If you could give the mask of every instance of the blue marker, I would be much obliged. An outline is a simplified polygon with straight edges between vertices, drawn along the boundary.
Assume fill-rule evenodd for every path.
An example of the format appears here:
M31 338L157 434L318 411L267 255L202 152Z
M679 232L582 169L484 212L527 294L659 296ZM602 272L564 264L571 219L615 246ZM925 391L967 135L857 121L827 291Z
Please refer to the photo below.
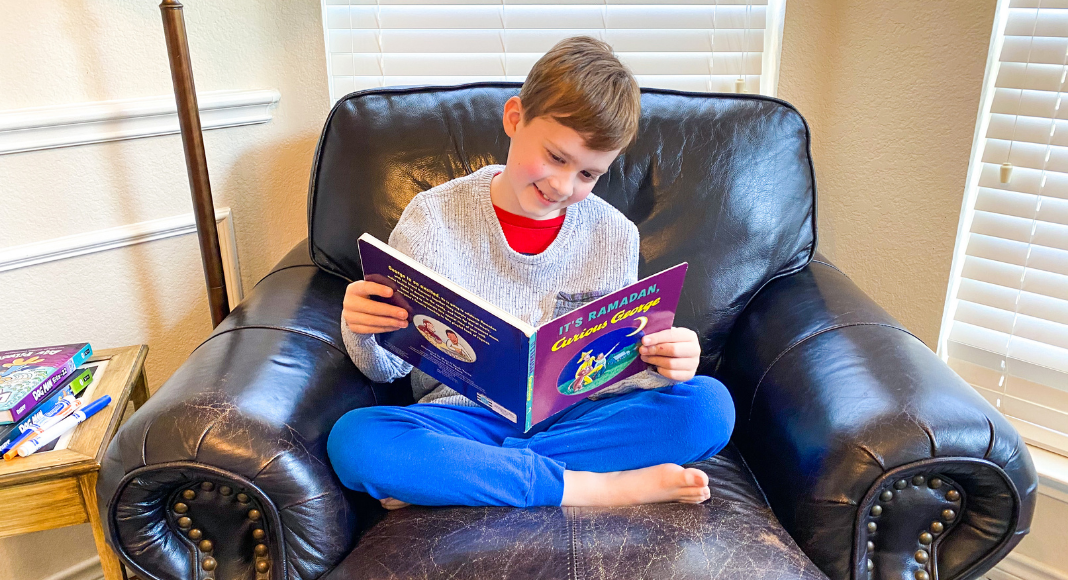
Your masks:
M28 456L44 446L59 438L67 432L73 429L80 423L93 415L110 404L111 398L108 394L93 401L81 409L76 411L40 435L21 444L17 449L18 455L22 457Z

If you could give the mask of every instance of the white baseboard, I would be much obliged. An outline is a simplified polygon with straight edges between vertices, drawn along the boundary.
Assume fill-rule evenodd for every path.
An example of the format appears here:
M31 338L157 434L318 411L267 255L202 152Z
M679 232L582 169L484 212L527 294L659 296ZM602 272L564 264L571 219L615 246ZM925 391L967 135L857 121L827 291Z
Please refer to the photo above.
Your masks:
M1068 574L1053 568L1035 559L1016 552L1011 552L991 570L984 576L991 580L1068 580Z
M196 232L194 213L187 214L77 234L23 245L0 249L0 272L21 268L73 257ZM243 298L243 288L240 275L240 267L236 247L232 213L229 207L215 209L225 280L232 310Z
M101 580L105 577L100 564L100 560L99 556L94 556L41 580Z
M0 111L0 155L45 149L169 134L176 134L180 132L175 98L172 94L151 97L71 104ZM211 129L269 122L272 118L271 109L281 99L278 90L234 90L207 92L196 95L202 129Z

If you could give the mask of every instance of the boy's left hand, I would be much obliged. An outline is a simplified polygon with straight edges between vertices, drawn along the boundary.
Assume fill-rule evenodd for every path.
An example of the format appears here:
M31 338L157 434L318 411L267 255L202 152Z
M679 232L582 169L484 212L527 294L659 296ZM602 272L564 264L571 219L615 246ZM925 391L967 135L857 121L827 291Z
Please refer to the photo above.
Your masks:
M668 378L680 381L688 381L694 377L699 363L700 347L696 333L689 328L673 327L666 330L646 335L642 339L642 346L638 349L642 360L657 367L657 372Z

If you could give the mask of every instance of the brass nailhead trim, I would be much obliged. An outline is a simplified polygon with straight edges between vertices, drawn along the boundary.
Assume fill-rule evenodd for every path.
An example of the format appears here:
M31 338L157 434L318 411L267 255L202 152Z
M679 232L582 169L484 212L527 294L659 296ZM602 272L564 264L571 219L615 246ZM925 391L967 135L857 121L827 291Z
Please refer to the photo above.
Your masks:
M177 520L179 527L185 529L191 527L191 519L188 517L182 517Z
M960 497L960 493L955 490L950 490L946 495L946 499L950 501L958 501Z
M249 502L249 498L246 494L242 493L240 493L236 495L237 499L240 503L247 503Z
M951 509L945 509L942 513L942 517L948 521L953 520L956 516L956 512Z
M869 533L873 533L876 532L877 528L877 524L874 522L868 522L867 526Z
M893 494L894 493L889 490L884 490L880 495L881 502L882 501L887 502L892 500L893 498Z
M944 529L944 525L940 522L933 522L930 528L932 532L937 533L941 533Z
M195 491L191 489L187 489L182 492L182 497L187 500L191 500L195 499L196 495Z
M917 562L923 564L927 563L929 559L929 555L927 551L921 549L916 552L914 556Z
M876 505L871 508L871 512L870 512L872 516L877 516L881 515L882 511L882 507L878 505Z
M258 556L263 556L267 554L268 550L266 544L257 544L254 549L255 554Z
M211 571L215 569L217 565L217 563L215 559L209 556L205 558L202 562L202 568L207 571Z
M174 511L179 514L185 514L188 510L188 506L183 503L176 503L173 508Z
M220 494L224 496L228 496L232 493L232 489L228 486L221 486L219 489Z
M932 543L934 537L929 533L924 531L919 537L919 542L924 545L928 545Z
M918 486L923 484L925 480L924 476L920 475L917 475L913 477L912 482L914 485Z
M874 566L873 560L869 559L867 561L867 570L869 571L873 570Z
M924 570L919 570L915 572L915 576L916 580L930 580L929 574Z
M206 481L201 484L201 489L205 491L210 491L214 488L214 484L211 482Z
M195 541L201 539L202 535L201 530L193 528L188 533L189 538Z
M867 540L867 550L870 551L874 551L875 549L874 542L869 540L868 542Z
M264 538L265 537L265 533L263 529L258 529L258 528L253 530L252 534L255 539L259 540Z
M255 566L257 572L262 573L267 573L269 569L270 565L269 561L265 560L260 560L262 561L257 562Z
M199 546L200 550L204 552L208 552L212 551L213 547L213 543L208 539L200 540Z
M943 483L941 479L937 478L932 478L929 482L929 487L933 489L938 489L942 484Z
M903 489L908 485L906 480L902 479L894 483L894 487L899 490Z
M249 519L253 521L257 521L260 518L261 514L259 510L253 509L247 513Z

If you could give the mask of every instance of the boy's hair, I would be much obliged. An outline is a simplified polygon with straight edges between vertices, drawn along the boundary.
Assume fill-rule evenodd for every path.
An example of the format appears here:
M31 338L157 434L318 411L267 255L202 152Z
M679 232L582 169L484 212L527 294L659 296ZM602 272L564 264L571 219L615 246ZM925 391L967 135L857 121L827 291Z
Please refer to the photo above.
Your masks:
M624 148L632 142L637 133L640 114L640 90L632 74L616 57L607 43L588 36L579 36L562 40L538 60L529 73L519 93L524 113L524 125L540 116L547 116L579 133L585 140L587 148L599 151L610 151Z

